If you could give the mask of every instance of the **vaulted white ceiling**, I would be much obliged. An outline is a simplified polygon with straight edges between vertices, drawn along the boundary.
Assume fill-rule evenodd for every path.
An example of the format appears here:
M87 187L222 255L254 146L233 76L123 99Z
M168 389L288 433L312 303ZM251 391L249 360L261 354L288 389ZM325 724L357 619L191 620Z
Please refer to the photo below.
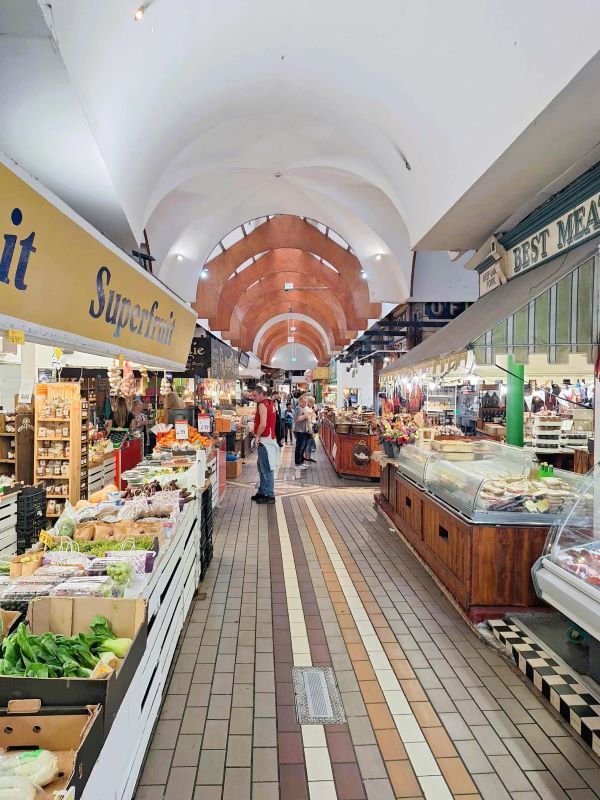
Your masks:
M187 299L193 299L200 269L217 242L240 223L266 214L285 213L314 217L342 234L367 270L372 300L403 301L410 292L413 247L460 249L476 246L515 209L577 163L583 170L596 143L600 105L588 96L599 85L597 60L600 3L584 0L567 8L563 0L380 0L371 4L350 0L304 0L298 3L264 0L154 0L140 23L132 18L139 0L38 0L64 65L45 66L53 52L44 32L36 29L37 43L21 44L32 32L12 32L10 46L0 40L0 65L3 69L3 118L15 113L18 126L0 119L0 146L59 193L98 226L112 226L125 242L124 219L138 242L146 228L163 279ZM32 0L5 0L11 22ZM52 95L62 80L64 98ZM67 107L82 111L76 122ZM36 123L27 127L27 108ZM0 13L0 31L8 23Z

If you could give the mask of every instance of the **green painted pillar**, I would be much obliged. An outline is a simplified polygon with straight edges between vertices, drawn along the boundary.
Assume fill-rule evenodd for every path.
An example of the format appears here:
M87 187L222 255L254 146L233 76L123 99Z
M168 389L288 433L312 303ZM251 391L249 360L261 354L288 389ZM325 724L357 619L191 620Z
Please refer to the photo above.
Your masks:
M507 384L506 409L506 443L511 445L523 447L524 398L524 365L515 363L513 355L508 355L507 370L508 368Z

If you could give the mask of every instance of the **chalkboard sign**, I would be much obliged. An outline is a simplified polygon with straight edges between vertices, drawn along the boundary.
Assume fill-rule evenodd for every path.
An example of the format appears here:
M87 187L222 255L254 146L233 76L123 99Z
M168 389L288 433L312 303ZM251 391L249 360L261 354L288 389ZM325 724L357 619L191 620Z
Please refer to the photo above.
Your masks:
M237 350L233 349L218 339L209 335L193 337L184 375L189 377L206 378L213 378L217 380L236 380L239 375L238 364L239 360Z

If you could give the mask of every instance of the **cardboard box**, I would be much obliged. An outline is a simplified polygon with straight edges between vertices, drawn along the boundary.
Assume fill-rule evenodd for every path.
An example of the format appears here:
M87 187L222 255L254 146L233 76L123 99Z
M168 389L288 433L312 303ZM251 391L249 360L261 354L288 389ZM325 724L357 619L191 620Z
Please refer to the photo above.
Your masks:
M241 476L242 470L242 464L241 459L238 459L234 461L226 460L226 479L235 479Z
M38 635L49 632L70 636L89 631L89 622L98 614L105 616L110 622L116 637L127 637L133 639L130 651L117 670L108 679L62 678L0 677L0 703L4 705L15 699L39 698L44 706L82 706L100 704L104 707L104 736L108 733L145 650L147 638L147 609L144 601L137 599L127 599L44 597L30 603L27 617L32 633Z
M215 430L219 433L227 433L232 431L232 417L215 417Z
M0 708L0 747L6 750L46 749L57 755L60 777L37 792L35 800L50 800L55 797L54 793L74 787L76 798L80 796L100 753L104 739L103 728L103 709L99 706L58 708L54 707L42 708L39 699L9 701L7 708Z

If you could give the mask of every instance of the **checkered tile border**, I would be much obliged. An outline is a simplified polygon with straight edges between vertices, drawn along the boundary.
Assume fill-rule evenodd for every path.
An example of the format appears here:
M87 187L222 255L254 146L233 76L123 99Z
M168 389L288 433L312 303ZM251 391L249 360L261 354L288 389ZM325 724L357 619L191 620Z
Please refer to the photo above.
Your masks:
M593 750L596 754L600 755L600 699L590 694L588 689L579 683L575 675L544 650L542 646L529 637L514 621L506 620L489 620L488 624L495 638L504 646L519 668Z

